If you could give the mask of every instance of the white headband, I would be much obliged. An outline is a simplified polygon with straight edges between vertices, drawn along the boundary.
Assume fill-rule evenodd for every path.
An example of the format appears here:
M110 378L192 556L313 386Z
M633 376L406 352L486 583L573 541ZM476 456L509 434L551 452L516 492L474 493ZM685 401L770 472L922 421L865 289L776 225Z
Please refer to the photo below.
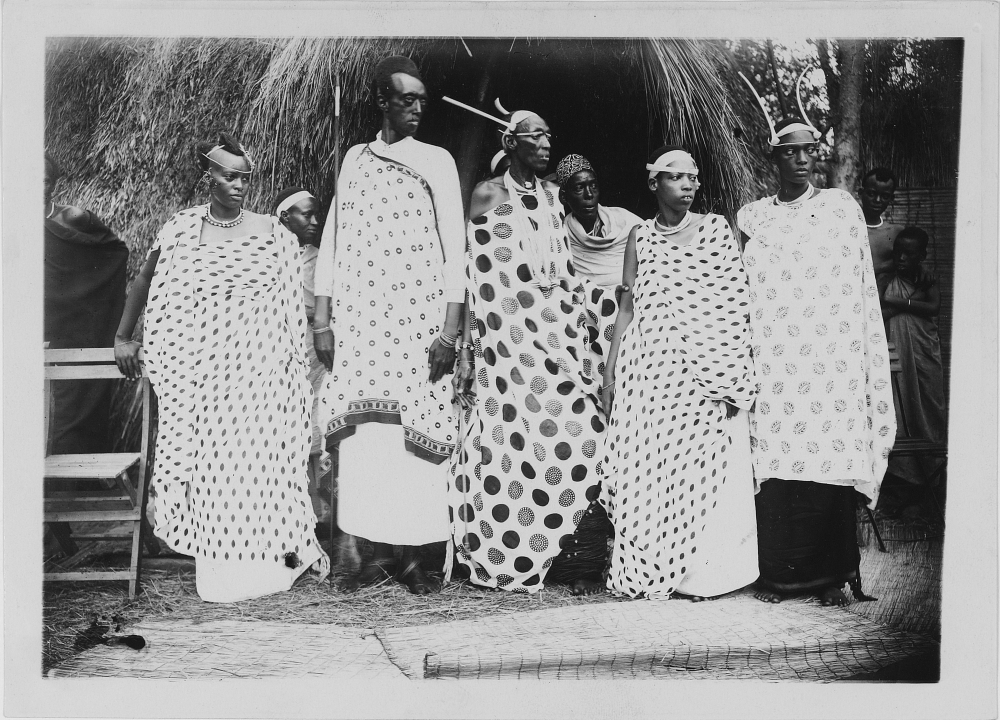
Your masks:
M819 131L810 124L795 122L777 131L775 136L779 139L791 133L798 131L804 131L812 133L814 140L818 140L820 136ZM782 143L772 143L772 146L776 146Z
M280 218L281 213L286 211L302 200L308 198L314 198L314 196L308 191L303 190L295 193L284 199L277 207L274 215Z
M519 110L511 113L504 108L498 98L494 100L496 108L504 115L511 115L511 118L503 135L509 135L514 131L519 123L528 118L533 116L537 116L536 112L528 110Z
M506 155L506 153L504 150L500 150L495 154L491 160L490 165L490 169L492 173L495 173L497 168L499 164Z
M683 150L674 149L669 151L658 157L654 163L647 163L645 167L649 172L649 179L655 179L660 172L667 172L679 170L677 168L670 167L673 163L682 160L687 160L696 165L694 159L690 154ZM697 175L699 171L696 168L683 170L684 174Z

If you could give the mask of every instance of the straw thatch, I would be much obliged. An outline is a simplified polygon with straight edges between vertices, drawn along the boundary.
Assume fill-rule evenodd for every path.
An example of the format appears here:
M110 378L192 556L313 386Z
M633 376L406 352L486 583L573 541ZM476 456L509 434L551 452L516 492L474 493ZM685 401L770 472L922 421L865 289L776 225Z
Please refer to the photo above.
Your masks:
M159 228L177 210L204 201L193 145L225 128L234 131L259 160L257 179L247 193L247 207L265 212L282 186L302 184L327 201L333 194L333 154L372 136L379 123L368 87L373 65L388 53L414 56L434 97L449 93L490 109L489 99L500 94L512 103L534 104L570 142L559 154L577 151L596 154L609 201L639 209L651 203L640 172L648 151L668 140L689 145L703 169L702 205L730 217L757 192L755 151L735 138L760 135L739 130L760 123L754 112L728 90L729 61L715 42L678 39L604 40L467 39L471 59L458 39L390 38L50 38L46 58L46 146L66 172L56 198L91 209L121 236L131 250L129 273L134 278ZM482 169L495 150L495 138L483 131L484 121L440 103L421 129L422 137L447 147L456 158ZM335 144L332 109L335 70L342 86L341 143ZM134 418L134 393L122 388L116 403L117 417ZM137 443L135 427L120 433L119 448ZM462 172L466 197L482 172ZM602 87L593 88L595 72Z

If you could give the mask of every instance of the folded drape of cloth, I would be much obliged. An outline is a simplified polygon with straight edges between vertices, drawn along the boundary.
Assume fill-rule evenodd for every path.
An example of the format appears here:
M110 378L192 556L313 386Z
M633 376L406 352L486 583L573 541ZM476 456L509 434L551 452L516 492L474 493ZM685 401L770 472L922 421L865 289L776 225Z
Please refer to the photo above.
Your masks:
M594 229L598 234L588 233L572 213L566 215L564 223L577 274L603 287L615 286L621 284L625 249L630 231L642 222L640 218L624 208L599 206L598 205L598 219Z

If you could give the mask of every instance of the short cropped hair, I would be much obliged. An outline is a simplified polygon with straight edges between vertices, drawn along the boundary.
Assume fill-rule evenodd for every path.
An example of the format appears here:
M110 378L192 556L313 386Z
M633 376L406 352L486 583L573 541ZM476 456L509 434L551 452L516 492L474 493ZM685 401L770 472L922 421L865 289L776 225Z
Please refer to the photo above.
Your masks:
M877 167L870 170L861 177L860 184L862 188L869 177L874 177L875 181L881 183L892 182L895 189L898 185L898 179L893 171L884 167Z
M392 76L397 73L403 73L423 82L418 67L414 61L404 56L395 55L384 58L375 66L371 90L373 100L377 102L379 95L388 100L392 96L394 89L392 82Z
M921 245L924 252L926 253L929 243L929 236L924 230L918 227L908 226L902 229L897 235L893 242L894 248L899 241L903 239L912 239L918 241Z

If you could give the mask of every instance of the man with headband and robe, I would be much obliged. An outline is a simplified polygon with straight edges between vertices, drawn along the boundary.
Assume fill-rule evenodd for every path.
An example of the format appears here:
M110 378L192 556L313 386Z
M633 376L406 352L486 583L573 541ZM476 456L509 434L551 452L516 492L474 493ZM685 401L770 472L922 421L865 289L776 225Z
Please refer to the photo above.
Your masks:
M457 398L463 407L461 444L454 457L450 502L457 559L470 570L473 584L531 594L543 588L556 564L565 563L562 582L572 581L574 594L599 591L607 554L606 540L591 553L575 542L574 532L599 494L598 450L606 430L595 384L583 369L588 343L585 290L574 269L557 202L559 187L541 179L549 161L551 131L543 118L529 110L508 113L498 106L505 116L502 142L512 164L502 178L483 181L473 190L468 231L468 276L469 316L454 382Z
M464 298L464 220L459 180L455 162L446 150L414 140L429 98L416 65L406 57L392 56L376 65L372 93L383 116L379 137L348 149L317 260L314 335L317 355L330 372L321 394L320 415L325 421L327 446L339 442L338 523L345 532L372 541L374 554L351 584L373 584L391 576L396 545L402 554L395 575L414 594L425 594L439 587L421 568L418 546L448 539L449 533L447 510L447 464L457 437L451 390L445 376L453 371Z
M805 117L800 99L800 115L773 125L761 100L771 131L771 159L779 173L780 191L741 208L736 219L745 239L744 259L750 286L751 341L758 381L758 397L751 418L751 438L755 477L761 488L756 496L760 574L756 596L765 602L779 602L786 594L814 593L824 605L846 605L843 584L849 583L856 599L863 600L856 535L857 492L874 508L895 434L886 339L863 213L850 194L840 189L816 189L811 183L820 134Z
M282 225L295 235L298 241L303 294L303 304L307 320L305 345L308 364L308 378L314 392L312 414L312 440L308 470L310 483L309 490L318 524L332 523L331 510L332 495L329 476L326 483L320 482L330 467L321 468L322 444L322 434L317 415L319 393L327 371L315 354L312 330L315 312L315 270L322 228L318 217L319 201L306 189L299 187L287 187L276 196L273 213Z

